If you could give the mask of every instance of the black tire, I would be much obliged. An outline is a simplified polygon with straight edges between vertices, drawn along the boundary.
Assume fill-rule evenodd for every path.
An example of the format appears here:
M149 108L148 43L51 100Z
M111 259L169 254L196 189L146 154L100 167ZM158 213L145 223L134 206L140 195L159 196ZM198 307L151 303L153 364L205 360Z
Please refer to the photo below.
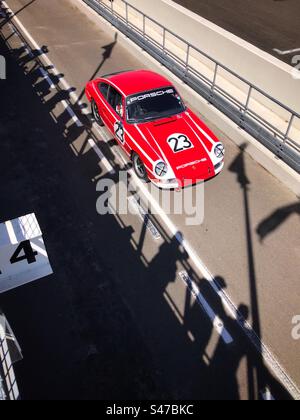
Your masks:
M103 127L104 125L102 118L100 116L99 110L97 105L95 101L93 100L91 104L92 111L93 117L95 121L99 126Z
M143 162L139 155L135 153L133 153L132 157L133 167L135 172L139 179L140 179L144 182L147 183L149 182L148 174L147 176L147 171Z

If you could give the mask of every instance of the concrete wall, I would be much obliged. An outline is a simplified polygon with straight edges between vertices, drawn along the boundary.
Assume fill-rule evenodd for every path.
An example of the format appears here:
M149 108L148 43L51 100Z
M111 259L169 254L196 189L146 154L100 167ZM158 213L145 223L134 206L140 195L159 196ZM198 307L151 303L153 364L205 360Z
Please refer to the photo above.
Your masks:
M296 111L300 112L300 81L293 78L291 73L293 68L284 63L272 56L262 51L203 18L189 11L170 0L126 0L132 5L139 9L194 45L219 61L278 100Z

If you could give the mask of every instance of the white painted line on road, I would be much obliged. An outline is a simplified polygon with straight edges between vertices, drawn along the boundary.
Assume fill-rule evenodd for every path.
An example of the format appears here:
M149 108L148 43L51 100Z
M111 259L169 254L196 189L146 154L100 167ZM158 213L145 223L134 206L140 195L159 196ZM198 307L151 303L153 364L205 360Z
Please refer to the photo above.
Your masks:
M184 271L179 273L179 275L182 280L193 295L198 303L203 309L211 321L215 329L220 336L223 340L225 344L229 345L234 341L232 337L226 328L223 322L217 315L213 310L204 297L201 293L199 289L189 276L187 272Z
M42 255L47 258L48 258L48 256L46 250L42 248L36 244L32 242L31 243L32 248L36 251L41 255Z
M82 127L84 126L77 116L76 115L71 106L64 100L62 100L61 103L65 108L69 114L72 120L76 123L77 127L81 128Z
M185 327L185 322L183 317L180 313L178 308L177 308L175 303L172 298L168 293L166 290L163 295L166 300L168 304L172 310L177 319L182 326ZM192 342L195 342L196 340L193 334L190 330L187 330L187 335Z
M12 221L7 221L5 224L9 238L10 238L11 244L17 244L18 242L18 240L15 234L13 226L11 222Z
M18 35L15 29L11 23L8 23L8 26L11 30L13 34Z
M107 143L108 141L107 134L104 130L102 131L96 122L94 122L92 123L92 127L101 137L101 141L105 141Z
M42 68L40 66L39 70L42 75L42 77L46 80L49 85L51 89L55 89L55 85L51 79L48 72L47 72Z
M40 47L34 39L29 32L21 22L19 18L15 16L13 12L5 1L3 1L3 4L8 11L13 14L12 19L17 25L21 31L32 45L37 51L41 51ZM79 97L75 94L77 93L71 91L71 86L66 82L65 78L60 78L60 83L64 86L65 90L70 91L70 96L73 100L73 101L79 105L83 105L81 101L79 101ZM49 66L51 67L54 74L54 75L58 76L61 74L52 63L45 53L39 58L41 59ZM82 111L84 114L89 112L86 110Z
M163 294L168 304L172 310L177 319L182 326L184 326L184 322L183 318L178 309L174 303L171 297L166 290Z
M34 57L34 56L31 50L31 48L30 50L22 40L21 43L21 44L24 49L31 59L32 58ZM15 33L19 38L20 39L19 35L15 30Z
M300 52L300 48L298 48L296 49L284 51L278 50L280 49L273 49L273 51L280 55L287 55L295 53Z
M271 391L267 388L261 393L263 400L268 401L275 401L275 399L271 393Z
M24 43L23 44L25 47L27 53L32 60L34 57L34 55L30 49L26 47Z
M102 138L102 139L106 141L107 142L109 141L108 136L106 130L101 130L99 126L98 127L97 123L95 123L93 124L93 128L95 128L99 135L100 134Z
M151 234L155 240L157 240L161 239L161 235L156 227L150 219L149 215L139 202L137 200L135 196L130 196L129 198L128 196L128 201L132 208L138 215L147 229Z
M88 142L99 158L101 162L103 164L110 174L115 174L115 170L114 169L102 152L98 147L94 141L93 139L89 139Z
M187 241L183 238L178 229L156 201L147 188L131 169L128 171L138 187L140 191L157 212L172 236L176 238L179 244L184 248L190 259L219 296L224 306L232 316L238 323L242 329L256 348L261 354L265 362L274 373L280 380L295 400L300 400L300 391L297 386L289 376L270 351L255 333L249 323L238 315L237 307L226 293L218 287L214 277L209 271L198 255ZM13 19L24 34L37 50L41 49L21 22L18 17L13 16ZM53 71L56 75L60 74L46 55L43 55L43 59L49 66L53 67ZM67 90L72 89L62 77L61 82ZM69 94L78 102L78 97L73 91ZM5 7L13 13L4 0Z

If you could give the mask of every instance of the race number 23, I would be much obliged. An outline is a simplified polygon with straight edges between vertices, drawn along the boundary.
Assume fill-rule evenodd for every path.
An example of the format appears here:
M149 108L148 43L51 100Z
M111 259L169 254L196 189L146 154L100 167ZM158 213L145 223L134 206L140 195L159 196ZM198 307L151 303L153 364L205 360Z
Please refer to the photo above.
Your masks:
M38 254L38 252L34 251L31 244L29 240L27 240L20 243L10 259L10 263L11 265L16 264L25 260L26 260L29 265L35 263L36 261L36 257ZM2 274L1 267L0 268L0 274Z
M174 153L178 153L192 148L194 147L192 143L186 135L182 134L173 134L173 135L169 137L167 141L171 148Z

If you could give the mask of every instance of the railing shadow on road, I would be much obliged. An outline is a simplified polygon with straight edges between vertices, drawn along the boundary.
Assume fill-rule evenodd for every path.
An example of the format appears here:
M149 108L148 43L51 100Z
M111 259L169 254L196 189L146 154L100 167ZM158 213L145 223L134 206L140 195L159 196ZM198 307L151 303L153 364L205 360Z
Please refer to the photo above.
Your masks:
M261 242L262 242L285 222L294 215L300 215L300 201L287 206L280 208L275 211L260 223L257 227L256 231L259 237Z
M260 398L259 392L268 384L273 381L275 388L280 388L280 384L266 373L262 358L252 349L237 322L228 315L219 296L212 289L207 279L203 279L193 268L186 253L178 241L178 235L171 237L155 215L149 214L150 219L162 235L162 244L154 257L150 260L143 252L146 234L144 225L139 235L116 214L99 216L95 210L95 180L110 176L117 184L119 171L123 170L109 146L103 142L99 142L92 129L91 115L80 117L84 125L80 127L71 121L71 117L64 112L57 118L52 112L61 97L71 105L70 92L60 88L59 77L56 84L57 93L51 98L47 98L49 91L41 88L40 76L34 64L32 71L28 70L23 82L36 86L44 107L41 117L46 119L44 109L52 117L47 120L56 134L46 148L60 155L66 168L65 178L71 176L73 184L81 187L77 192L81 212L93 228L88 239L94 246L95 259L113 261L113 255L118 262L110 268L120 301L125 301L143 333L144 340L149 346L154 365L161 373L162 383L166 385L167 395L172 398L193 399L241 399L237 370L245 357L248 365L248 390L250 399ZM220 337L213 350L207 351L214 332L214 327L188 288L186 287L183 310L171 295L172 286L177 280L177 268L179 263L209 302L234 338L234 345L226 346ZM103 347L101 331L99 324L103 308L97 300L99 295L99 279L90 268L85 268L91 275L87 283L74 285L79 303L76 312L83 325L88 324L88 336L97 349ZM260 324L256 285L255 265L252 244L248 197L249 180L246 175L243 149L230 169L238 174L238 180L244 193L249 260L249 272L252 308L240 304L238 316L247 319L251 309L254 329L260 335ZM119 331L124 340L122 348L114 349L118 356L110 355L117 363L114 371L109 374L119 376L118 369L126 376L131 374L126 368L129 352L135 353L134 344L127 341ZM115 174L109 175L101 171L97 157L88 147L89 138L96 143L115 170ZM85 368L90 375L101 374L102 358L92 355L84 359ZM44 214L44 237L55 255L55 249L51 225ZM220 290L226 288L226 281L221 276L217 280ZM45 203L42 198L36 213L45 213ZM42 179L45 174L36 168L37 179ZM18 61L29 65L29 57ZM34 302L27 310L35 312ZM39 54L34 60L42 65ZM73 146L80 139L80 149ZM60 237L61 243L70 239ZM97 386L93 392L96 398L98 390ZM120 392L125 389L120 382ZM76 217L73 225L79 225ZM56 219L58 225L65 222ZM18 55L21 51L15 50L14 55ZM30 113L30 103L26 108ZM112 340L106 335L107 341ZM48 171L56 170L51 167ZM40 193L43 198L42 187Z
M38 0L30 0L27 4L22 7L17 11L14 13L8 13L7 11L4 7L1 0L0 1L0 11L2 10L4 14L5 18L4 22L0 23L0 29L6 24L10 22L13 18L17 16L30 6Z

